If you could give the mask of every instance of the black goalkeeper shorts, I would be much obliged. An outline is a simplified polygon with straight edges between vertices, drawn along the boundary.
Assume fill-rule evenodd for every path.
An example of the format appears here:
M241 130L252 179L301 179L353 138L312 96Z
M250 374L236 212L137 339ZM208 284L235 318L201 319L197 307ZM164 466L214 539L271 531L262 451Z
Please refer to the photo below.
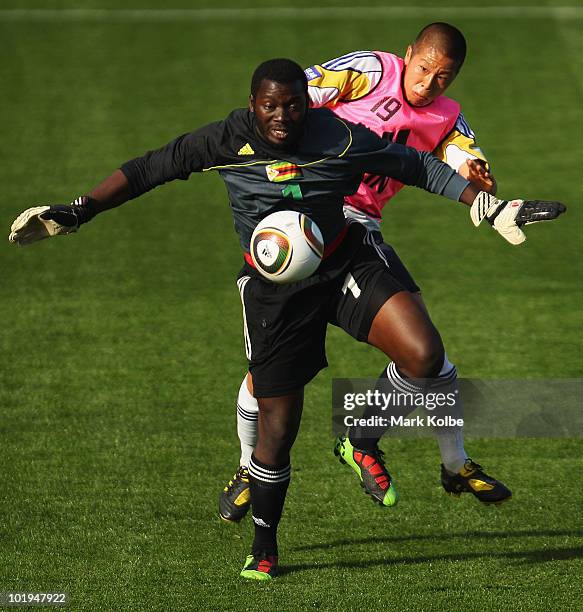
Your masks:
M273 397L287 394L300 389L328 365L325 349L326 326L331 323L343 329L358 341L366 342L373 319L382 305L393 295L401 291L419 291L417 286L392 248L387 245L377 243L378 238L359 223L351 223L342 243L333 254L322 262L316 274L302 281L286 284L275 284L263 278L258 271L246 264L240 272L237 282L242 301L245 347L256 397Z
M371 233L375 242L381 250L387 261L387 265L389 268L392 275L409 291L413 293L419 293L421 290L404 264L401 260L392 246L384 242L384 239L380 231L372 231Z

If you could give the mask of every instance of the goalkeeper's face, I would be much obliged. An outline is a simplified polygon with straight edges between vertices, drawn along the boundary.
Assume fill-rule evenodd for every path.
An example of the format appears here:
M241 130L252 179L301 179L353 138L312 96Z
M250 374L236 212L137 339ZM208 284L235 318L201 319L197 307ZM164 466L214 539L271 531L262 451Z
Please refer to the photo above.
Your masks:
M280 149L293 148L301 136L306 118L308 105L306 88L305 84L298 80L291 83L279 83L275 81L264 79L261 84L255 96L250 96L249 108L255 114L257 130L264 139L273 146Z
M403 79L403 89L406 98L410 105L420 107L428 105L445 92L457 75L458 69L458 62L431 45L426 45L416 49L409 45L405 58L405 67Z

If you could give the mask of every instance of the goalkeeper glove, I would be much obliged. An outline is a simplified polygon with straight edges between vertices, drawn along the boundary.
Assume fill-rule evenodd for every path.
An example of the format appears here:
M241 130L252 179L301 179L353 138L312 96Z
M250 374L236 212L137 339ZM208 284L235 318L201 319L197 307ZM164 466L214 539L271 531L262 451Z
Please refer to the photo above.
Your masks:
M57 235L66 235L77 231L80 225L91 220L97 212L94 206L94 200L86 195L78 198L69 205L38 206L30 208L21 213L12 224L9 241L24 246L43 239Z
M566 210L566 206L560 202L537 200L513 200L509 201L501 200L486 192L480 191L474 200L470 210L471 219L476 227L485 219L510 243L514 245L520 244L526 240L526 236L520 227L524 225L555 219Z

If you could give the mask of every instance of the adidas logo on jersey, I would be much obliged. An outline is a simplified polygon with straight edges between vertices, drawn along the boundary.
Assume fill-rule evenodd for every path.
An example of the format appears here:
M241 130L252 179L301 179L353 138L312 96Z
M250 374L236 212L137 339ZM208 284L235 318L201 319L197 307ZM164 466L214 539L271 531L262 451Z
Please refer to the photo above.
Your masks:
M238 154L239 155L241 156L246 155L252 155L255 153L249 143L246 143L244 146L239 149Z

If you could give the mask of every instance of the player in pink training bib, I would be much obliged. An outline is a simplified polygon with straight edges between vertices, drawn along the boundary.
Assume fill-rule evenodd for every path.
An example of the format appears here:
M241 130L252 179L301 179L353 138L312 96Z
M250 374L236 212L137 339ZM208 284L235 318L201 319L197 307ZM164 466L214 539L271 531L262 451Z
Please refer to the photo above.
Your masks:
M306 69L311 103L314 107L328 106L339 117L355 123L361 123L384 138L433 153L483 190L494 193L496 184L484 155L476 143L475 136L460 111L460 104L442 95L456 77L465 59L466 43L461 32L449 24L435 23L423 29L408 49L404 59L387 52L357 51ZM441 482L446 492L455 495L470 493L483 503L502 503L512 495L504 484L489 476L465 453L462 427L449 427L436 430L441 457ZM357 192L345 199L344 214L359 221L371 230L371 236L384 257L391 272L404 288L416 296L420 307L426 310L417 285L393 249L385 243L380 232L382 208L404 186L399 181L385 177L366 174ZM240 468L220 494L219 513L224 520L237 522L244 517L250 506L248 463L257 438L258 404L252 393L252 383L246 375L241 385L237 402L237 428L241 446ZM347 436L338 436L334 452L356 472L367 493L384 505L396 504L396 498L389 503L385 501L387 484L392 481L377 445L378 438L369 437L357 428L350 428ZM397 389L407 386L407 380L391 362L381 375ZM438 378L448 385L456 385L457 368L445 357Z
M470 180L480 183L482 188L491 192L495 190L494 181L488 171L485 157L475 141L475 136L460 111L459 103L442 95L454 79L460 66L434 48L423 49L423 53L414 53L411 45L404 59L387 52L358 51L306 69L309 82L309 94L314 107L328 106L339 116L355 123L362 123L380 136L425 151L430 151ZM366 174L357 193L347 198L347 216L356 217L372 229L379 229L382 208L404 185L394 179Z

